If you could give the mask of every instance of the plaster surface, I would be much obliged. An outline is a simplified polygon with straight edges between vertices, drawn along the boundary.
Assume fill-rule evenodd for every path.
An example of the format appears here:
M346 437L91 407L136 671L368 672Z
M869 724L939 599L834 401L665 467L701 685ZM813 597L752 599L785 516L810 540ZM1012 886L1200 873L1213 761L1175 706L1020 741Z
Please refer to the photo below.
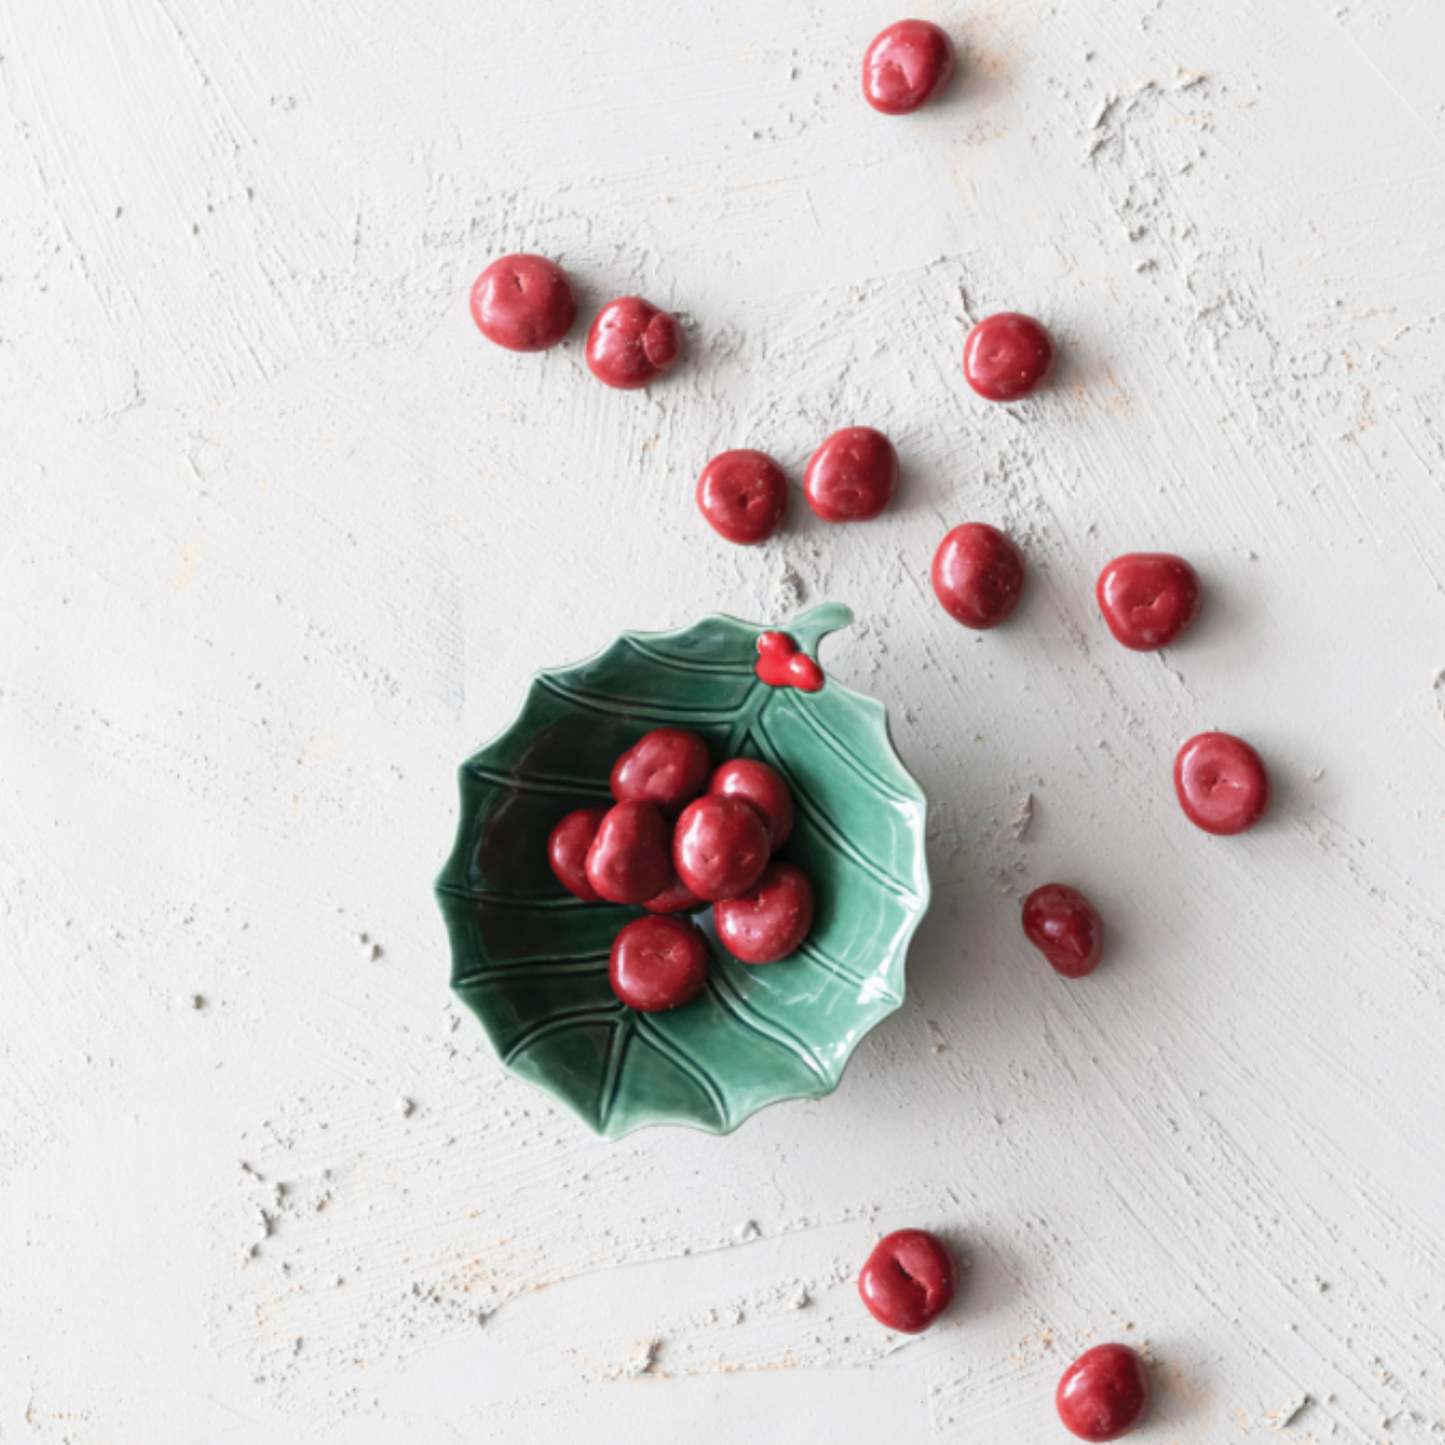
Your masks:
M986 0L914 4L957 39L961 73L943 102L903 121L875 115L857 93L862 48L902 11L879 0L706 2L13 0L0 9L0 1009L0 1441L154 1445L499 1441L992 1442L1061 1439L1051 1393L1070 1357L1106 1337L1135 1342L1154 1359L1158 1404L1143 1441L1422 1440L1445 1430L1445 1136L1440 1127L1445 981L1441 766L1445 764L1445 88L1445 10L1421 0ZM930 794L935 904L913 950L907 1005L867 1039L834 1097L767 1111L725 1140L657 1129L608 1146L498 1067L475 1024L447 999L445 940L429 884L452 839L457 762L509 721L533 669L585 657L624 628L672 628L713 610L773 623L831 597L861 619L823 651L831 672L888 702L899 748ZM467 316L467 286L491 257L517 248L554 255L577 280L585 319L557 352L519 357L487 345ZM956 1310L922 1338L889 1336L861 1312L852 1278L876 1236L904 1224L941 1230L970 1264ZM1098 568L1131 549L1187 554L1207 588L1198 627L1162 657L1115 646L1092 602ZM1210 727L1248 736L1274 771L1276 808L1251 835L1213 840L1183 821L1169 779L1178 743ZM1033 579L1009 626L975 638L935 605L926 570L943 532L971 518L1006 527L1027 551ZM904 461L897 505L872 525L827 527L801 501L802 465L828 431L855 423L885 428ZM606 391L581 363L585 320L605 299L637 291L685 318L688 360L645 394ZM706 459L733 445L769 450L794 479L791 522L759 550L729 548L695 514L691 488ZM957 365L968 322L1001 308L1039 314L1062 346L1053 387L1016 409L972 398ZM1021 897L1052 878L1086 888L1109 920L1109 958L1083 985L1057 979L1020 937Z

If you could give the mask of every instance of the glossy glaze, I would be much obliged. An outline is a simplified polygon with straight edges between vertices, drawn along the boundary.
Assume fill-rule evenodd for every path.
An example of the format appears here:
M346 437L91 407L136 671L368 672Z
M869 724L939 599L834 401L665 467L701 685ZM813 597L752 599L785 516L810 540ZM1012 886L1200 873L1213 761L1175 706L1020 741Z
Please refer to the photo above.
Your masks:
M780 632L771 631L761 634L757 643L758 658L755 667L756 676L769 686L796 688L805 692L816 692L822 689L825 678L820 666L811 658L800 652L792 638Z
M1185 814L1196 826L1212 834L1226 836L1244 832L1256 824L1268 808L1270 793L1269 775L1258 753L1240 738L1221 732L1210 732L1195 736L1183 745L1176 758L1174 774L1177 797Z
M805 874L794 865L776 861L769 863L752 889L743 895L715 903L714 920L720 942L732 956L745 963L756 965L776 963L794 955L810 930L814 915L814 892Z
M494 261L478 276L470 295L471 316L484 335L496 344L522 353L546 350L562 340L575 321L577 306L569 281L561 268L545 257L527 254L512 254Z
M594 321L586 344L586 359L590 370L601 382L618 389L636 389L646 386L676 362L681 352L681 333L675 317L639 297L624 297L608 304Z
M814 453L805 471L805 497L815 513L825 521L839 523L871 520L885 510L895 495L900 475L897 453L886 436L870 427L849 427L830 435Z
M548 856L553 873L574 896L585 902L601 902L601 897L586 879L586 859L602 819L608 810L605 806L571 811L555 826L548 838Z
M1126 1345L1113 1343L1096 1346L1077 1358L1064 1373L1056 1390L1056 1407L1062 1424L1076 1436L1090 1442L1108 1442L1129 1433L1143 1420L1149 1405L1151 1389L1147 1368L1138 1354Z
M1069 978L1081 978L1092 972L1101 960L1104 942L1104 925L1098 911L1085 895L1068 885L1050 882L1032 891L1026 899L1022 911L1022 924L1025 935L1058 973Z
M973 328L966 339L963 356L963 370L968 383L977 394L993 402L1013 402L1028 396L1046 380L1053 367L1054 347L1048 332L1038 321L1020 313L1007 312L988 317Z
M609 982L618 999L631 1009L651 1013L668 1011L689 1004L705 987L709 955L704 935L689 921L669 916L653 916L629 922L618 932L609 955Z
M587 881L604 901L637 905L659 894L674 879L670 857L671 833L669 822L655 804L641 800L617 803L602 818L586 859Z
M612 768L609 781L613 797L619 801L652 801L669 817L676 817L687 804L706 790L714 766L707 745L695 732L676 728L653 729L619 757Z
M713 774L707 786L707 793L725 796L736 796L752 805L763 817L768 829L771 852L775 853L786 843L793 827L793 803L786 784L774 769L759 759L737 758L724 763Z
M955 48L948 34L930 22L913 19L896 22L879 34L865 52L862 73L863 94L871 107L886 115L903 115L916 111L952 80L956 66Z
M989 630L1007 620L1017 606L1026 581L1026 564L1022 552L1009 537L986 523L966 523L951 530L940 544L932 563L931 582L938 601L955 620L975 630Z
M672 1124L723 1134L780 1099L818 1098L835 1088L858 1041L903 1000L907 946L928 903L924 797L890 745L883 706L833 679L818 694L765 686L753 673L760 624L710 616L677 632L624 634L595 657L536 676L513 723L461 766L457 841L436 887L451 943L453 989L480 1022L505 1069L555 1096L589 1128L610 1139L647 1125ZM547 861L547 834L565 811L607 803L611 764L645 729L666 723L698 730L717 757L760 754L783 775L797 804L793 832L782 854L811 877L820 900L813 931L788 964L758 969L738 962L712 941L711 984L686 1009L638 1015L618 1004L608 981L608 953L620 925L634 915L616 907L578 904L553 876ZM852 620L846 609L828 603L784 624L801 646L816 654L821 637Z
M703 516L719 535L738 545L756 545L771 536L785 517L787 505L787 480L782 470L772 458L759 451L742 449L722 453L711 460L701 473L696 492L696 502Z
M1124 647L1140 651L1158 650L1174 642L1196 620L1202 598L1198 575L1188 561L1169 553L1126 554L1111 561L1101 572L1095 589L1099 608L1111 633Z
M877 1244L859 1274L858 1288L864 1303L874 1318L891 1330L913 1334L925 1330L949 1307L955 1291L956 1273L953 1256L942 1240L925 1230L905 1229L890 1234Z
M678 878L699 897L712 901L736 897L751 889L767 865L770 850L766 824L757 810L739 798L709 795L690 803L679 817L673 839L673 864Z

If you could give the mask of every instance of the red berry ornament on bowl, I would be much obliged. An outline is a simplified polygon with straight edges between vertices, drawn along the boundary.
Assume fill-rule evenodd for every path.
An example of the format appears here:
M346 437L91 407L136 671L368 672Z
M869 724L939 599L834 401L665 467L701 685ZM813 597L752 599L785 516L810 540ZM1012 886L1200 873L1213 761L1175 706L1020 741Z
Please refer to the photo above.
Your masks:
M812 926L815 896L809 879L794 865L774 861L767 866L752 890L738 897L718 901L714 906L714 918L719 940L731 955L744 963L761 965L777 962L794 954Z
M956 65L954 45L946 32L930 22L911 19L898 22L881 32L868 47L863 61L862 86L865 99L875 110L888 115L905 115L917 110L952 79Z
M1091 1442L1110 1442L1132 1431L1141 1421L1147 1411L1151 1390L1148 1372L1138 1353L1123 1344L1103 1344L1087 1351L1065 1370L1056 1391L1056 1407L1063 1425L1080 1439Z
M1221 732L1199 734L1184 744L1176 758L1174 773L1177 796L1185 815L1197 826L1208 833L1224 836L1242 833L1255 825L1267 809L1270 796L1269 778L1265 765L1254 749L1240 738Z
M594 322L588 337L586 352L587 365L596 377L609 386L620 389L637 389L647 385L676 361L681 351L681 331L674 317L638 297L625 297L607 304Z
M993 402L1013 402L1028 396L1044 382L1053 367L1054 349L1050 335L1038 321L1020 313L1007 312L990 316L976 325L966 338L963 356L963 371L968 382L977 394Z
M1027 938L1045 957L1053 968L1064 977L1081 978L1095 970L1103 954L1104 924L1095 907L1084 894L1064 884L1051 883L1034 890L1024 902L1022 917L1023 929Z
M1025 583L1026 569L1022 552L1008 536L985 523L967 523L951 530L940 545L932 562L931 581L938 600L955 620L977 631L995 628L1009 617L1017 605Z
M888 1235L873 1249L859 1276L859 1292L867 1309L884 1327L905 1333L919 1333L933 1323L949 1306L954 1295L956 1273L953 1258L945 1243L929 1232L917 1229L904 1229Z
M703 989L707 974L707 946L700 931L690 922L669 916L654 916L633 921L622 928L614 940L609 959L609 980L618 998L629 1007L644 1012L662 1012L690 1002Z
M888 505L897 491L900 470L896 452L888 438L871 427L848 427L833 434L817 449L807 466L805 477L805 496L817 516L828 522L866 521L878 516Z
M615 761L610 776L611 792L618 801L651 801L670 817L675 817L685 805L704 792L712 772L712 762L706 743L697 735L684 729L662 728L649 732Z
M480 274L471 291L470 307L473 318L481 332L494 343L520 353L546 350L561 341L575 321L577 306L569 281L561 268L545 257L527 254L512 254L494 261Z
M698 507L709 524L722 538L739 545L756 545L771 536L783 519L787 506L787 482L783 471L772 458L759 451L742 449L722 453L710 461L700 477L696 494Z
M1166 553L1130 554L1114 559L1101 571L1095 592L1101 612L1113 636L1125 647L1139 651L1159 650L1175 641L1196 619L1200 605L1200 582L1195 570L1186 560Z

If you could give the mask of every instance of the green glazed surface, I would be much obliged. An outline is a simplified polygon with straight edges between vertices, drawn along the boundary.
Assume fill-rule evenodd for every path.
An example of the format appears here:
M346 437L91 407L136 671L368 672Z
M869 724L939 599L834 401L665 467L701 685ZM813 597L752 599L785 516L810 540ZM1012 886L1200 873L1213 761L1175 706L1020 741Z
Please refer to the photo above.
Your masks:
M726 1134L767 1104L831 1093L859 1039L903 1002L907 944L928 907L924 794L892 749L884 706L829 679L817 694L767 686L753 672L761 626L715 615L674 633L624 634L600 654L575 666L538 673L514 723L460 767L461 813L456 845L435 886L452 943L452 987L479 1018L506 1069L554 1094L599 1134L613 1139L645 1125L670 1123ZM576 901L553 876L546 856L549 831L569 810L610 803L609 776L614 759L652 727L687 727L707 739L716 764L735 756L761 757L783 775L795 799L795 828L780 856L802 867L816 886L815 926L797 955L774 965L748 966L733 960L716 942L709 911L696 916L712 952L709 985L692 1004L667 1013L639 1014L619 1003L608 984L608 953L617 930L643 909ZM853 622L848 608L828 603L781 627L811 656L823 636Z

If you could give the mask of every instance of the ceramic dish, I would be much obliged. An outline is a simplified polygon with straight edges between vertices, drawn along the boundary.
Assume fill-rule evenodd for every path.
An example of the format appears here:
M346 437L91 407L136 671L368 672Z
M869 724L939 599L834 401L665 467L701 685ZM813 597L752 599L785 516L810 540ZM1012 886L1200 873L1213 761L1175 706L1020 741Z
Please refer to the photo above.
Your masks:
M478 1016L506 1069L554 1094L598 1133L612 1139L644 1125L675 1124L724 1134L770 1103L831 1093L859 1039L903 1002L906 950L930 900L924 851L926 798L891 746L883 705L828 678L817 692L767 685L754 672L762 626L714 615L676 632L624 634L598 655L575 666L538 673L513 724L460 768L461 811L456 845L435 886L451 939L453 989ZM733 960L716 942L709 911L697 915L713 953L708 987L692 1004L667 1013L639 1014L619 1003L608 984L608 956L615 932L642 909L578 902L558 884L546 860L548 831L569 810L608 803L612 761L647 731L662 725L686 727L706 738L718 763L731 756L759 756L781 772L794 794L796 826L780 856L804 868L816 886L815 926L797 956L776 964L750 967ZM785 625L801 652L815 655L821 637L853 622L848 608L828 603Z

